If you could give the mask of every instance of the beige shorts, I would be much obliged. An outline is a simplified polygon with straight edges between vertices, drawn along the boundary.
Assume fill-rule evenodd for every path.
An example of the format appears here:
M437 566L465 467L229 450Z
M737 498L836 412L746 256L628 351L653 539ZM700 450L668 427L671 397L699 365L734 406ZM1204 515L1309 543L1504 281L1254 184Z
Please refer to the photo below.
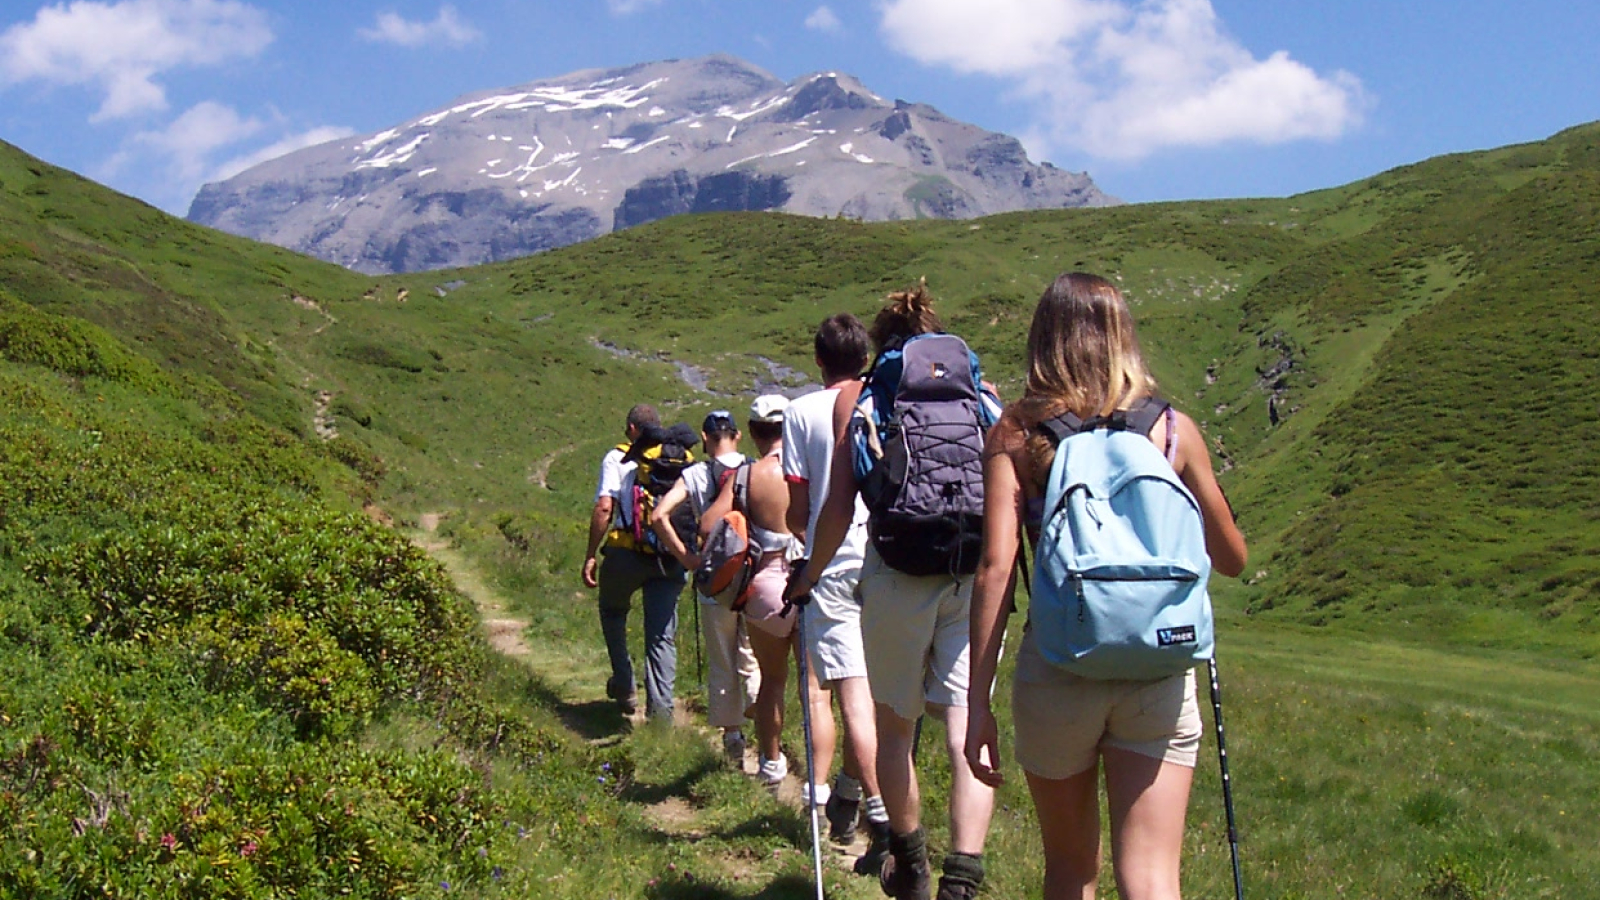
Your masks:
M1155 681L1098 680L1082 678L1053 667L1038 654L1030 633L1025 635L1019 653L1013 692L1015 756L1022 769L1035 776L1055 780L1068 778L1094 767L1102 748L1117 748L1192 768L1196 762L1202 727L1194 671Z
M869 686L874 702L887 706L904 719L914 719L923 714L927 703L966 707L969 681L969 610L972 587L971 577L959 580L943 575L920 577L907 575L885 565L874 549L868 546L857 589L862 602L861 627Z
M865 677L867 673L861 628L861 604L856 593L858 570L850 569L824 575L811 590L812 601L806 609L806 635L812 662L820 682L830 684L843 679Z

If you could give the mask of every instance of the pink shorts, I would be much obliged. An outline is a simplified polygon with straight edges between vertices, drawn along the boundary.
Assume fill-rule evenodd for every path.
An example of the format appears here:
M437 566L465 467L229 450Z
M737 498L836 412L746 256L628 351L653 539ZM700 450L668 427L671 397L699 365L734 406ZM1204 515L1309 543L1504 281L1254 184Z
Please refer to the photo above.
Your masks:
M776 551L765 554L754 578L747 602L742 612L749 627L778 638L787 638L793 631L797 618L796 611L792 608L784 615L784 593L788 577L788 570L785 551Z

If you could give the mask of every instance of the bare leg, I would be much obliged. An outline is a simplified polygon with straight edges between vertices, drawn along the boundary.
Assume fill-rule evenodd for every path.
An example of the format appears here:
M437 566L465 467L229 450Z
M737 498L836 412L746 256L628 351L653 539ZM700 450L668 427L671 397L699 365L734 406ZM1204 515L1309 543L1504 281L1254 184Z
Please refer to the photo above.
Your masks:
M760 670L760 686L756 702L757 747L763 759L776 760L781 752L781 740L788 669L788 651L791 639L776 637L757 628L750 628L749 634L750 643Z
M887 705L877 704L875 718L877 739L876 772L879 779L892 830L898 834L909 834L920 827L920 794L912 757L915 726L915 720L901 717Z
M1113 864L1120 896L1126 900L1181 900L1179 873L1186 814L1193 773L1192 768L1121 749L1108 748L1103 751L1110 823Z
M1045 862L1043 900L1094 900L1101 861L1098 796L1098 765L1061 780L1047 779L1028 773L1027 778L1039 822Z
M866 797L880 796L881 790L876 769L876 757L878 745L874 706L866 677L853 677L838 680L834 684L844 722L846 736L844 760L842 767L847 774L861 782Z
M808 661L806 672L810 703L809 709L814 771L809 775L817 785L826 785L836 747L837 733L831 705L832 691L820 684L816 677L816 668ZM797 662L799 654L807 651L795 641L795 650Z
M946 748L950 762L952 783L950 800L951 848L954 852L978 855L983 851L994 803L994 789L979 781L973 774L965 756L965 743L967 728L967 709L963 706L944 706L930 703L927 707L929 714L945 722Z

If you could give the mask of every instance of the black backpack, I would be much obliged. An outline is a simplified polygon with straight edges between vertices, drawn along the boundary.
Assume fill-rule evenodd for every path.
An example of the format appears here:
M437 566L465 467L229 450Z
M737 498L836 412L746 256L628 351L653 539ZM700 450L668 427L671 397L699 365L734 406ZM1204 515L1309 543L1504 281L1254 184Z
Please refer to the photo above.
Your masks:
M648 522L657 502L678 480L693 461L692 448L699 439L688 425L678 424L669 428L657 426L647 427L626 451L622 462L635 462L634 480L630 493L622 498L624 523L635 549L643 552L666 555L666 550ZM671 525L686 546L693 546L698 534L693 512L687 504L680 504L671 515Z
M918 335L882 351L869 372L848 429L856 478L869 513L868 531L874 547L887 566L911 575L964 575L976 572L982 545L983 499L982 453L987 430L998 419L999 401L982 384L977 358L960 338L949 334Z

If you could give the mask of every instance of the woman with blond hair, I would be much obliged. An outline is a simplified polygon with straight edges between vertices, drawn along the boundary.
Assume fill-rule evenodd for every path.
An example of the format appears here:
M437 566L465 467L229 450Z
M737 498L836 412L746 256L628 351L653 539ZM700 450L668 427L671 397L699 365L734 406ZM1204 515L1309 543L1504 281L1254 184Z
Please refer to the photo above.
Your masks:
M1235 577L1246 565L1246 544L1214 475L1205 440L1193 420L1160 401L1139 346L1132 317L1117 287L1099 276L1071 272L1058 277L1039 300L1028 337L1028 376L1024 398L1008 407L989 436L985 462L984 548L971 601L972 670L966 754L975 776L989 785L1000 785L999 735L989 701L1003 640L1011 577L1023 533L1037 543L1046 483L1057 447L1043 426L1064 413L1086 420L1137 410L1157 410L1147 437L1165 456L1200 508L1206 550L1214 570ZM1186 808L1202 726L1193 672L1152 680L1100 680L1077 676L1045 660L1030 624L1018 650L1013 692L1016 758L1024 771L1038 817L1045 856L1045 898L1093 899L1100 866L1099 777L1104 770L1115 878L1123 900L1180 900L1180 859Z

